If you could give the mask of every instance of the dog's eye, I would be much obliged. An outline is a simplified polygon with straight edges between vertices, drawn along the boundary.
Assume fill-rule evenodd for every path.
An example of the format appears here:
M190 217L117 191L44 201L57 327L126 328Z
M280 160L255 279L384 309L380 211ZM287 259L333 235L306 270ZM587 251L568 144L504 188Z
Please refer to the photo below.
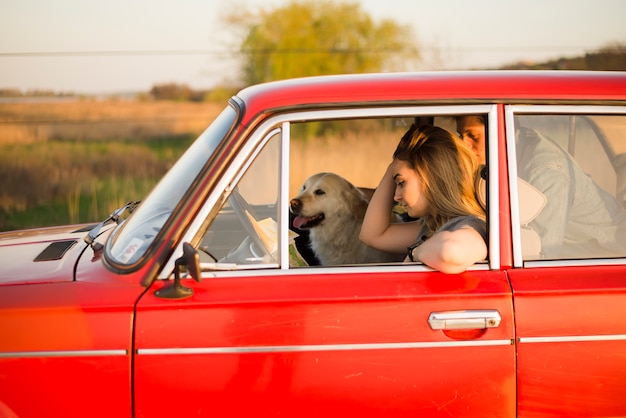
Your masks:
M325 191L321 189L316 189L314 193L316 194L314 195L324 195L325 193Z

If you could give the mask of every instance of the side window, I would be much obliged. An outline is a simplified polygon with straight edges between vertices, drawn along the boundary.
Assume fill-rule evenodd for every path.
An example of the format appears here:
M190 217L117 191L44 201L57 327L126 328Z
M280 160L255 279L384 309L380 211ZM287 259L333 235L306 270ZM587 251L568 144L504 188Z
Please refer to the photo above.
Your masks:
M204 252L203 261L235 264L239 266L252 265L265 265L278 266L278 207L280 160L280 132L272 136L244 173L205 235L200 247ZM210 255L209 260L204 260Z
M389 202L389 220L393 223L410 223L403 230L415 235L415 241L376 249L366 245L359 237L363 220L371 197L393 159L394 150L410 128L431 125L447 130L450 135L434 135L435 140L462 140L457 133L457 118L446 108L443 114L416 115L399 108L400 115L345 117L346 112L312 112L305 115L297 114L294 118L306 117L305 121L290 121L287 129L267 134L265 144L250 159L236 183L216 215L205 217L206 228L199 246L201 260L205 268L216 271L267 268L293 268L323 266L346 266L401 263L407 259L407 247L432 235L425 221L409 216L411 206L395 202L395 198ZM482 198L478 198L473 207L462 207L470 214L483 218L486 206L485 182L482 181ZM485 155L485 114L481 113L482 138L480 142L481 154ZM478 220L479 233L485 236L484 223ZM282 138L289 132L289 144L282 143ZM442 164L449 164L452 159L448 153ZM460 205L468 200L457 199ZM463 187L464 193L472 188ZM288 149L289 155L282 155Z
M522 253L525 260L544 259L576 259L622 257L626 256L626 212L624 208L624 191L626 179L623 165L626 149L626 115L599 116L559 114L555 115L516 115L515 120L515 141L518 177L522 180L518 183L521 229Z
M291 124L289 197L290 201L290 229L296 236L290 255L295 254L299 262L293 263L293 256L291 266L380 264L404 261L407 255L406 249L400 254L391 254L369 248L359 240L361 224L370 198L391 162L398 143L412 125L432 125L448 130L454 137L458 137L456 118L452 115L411 116L312 121ZM396 204L390 214L391 222L397 223L417 220L408 215L405 205ZM483 133L481 137L481 156L485 155L485 119L483 115L480 128ZM482 208L486 206L485 181L478 184L483 192L480 201Z

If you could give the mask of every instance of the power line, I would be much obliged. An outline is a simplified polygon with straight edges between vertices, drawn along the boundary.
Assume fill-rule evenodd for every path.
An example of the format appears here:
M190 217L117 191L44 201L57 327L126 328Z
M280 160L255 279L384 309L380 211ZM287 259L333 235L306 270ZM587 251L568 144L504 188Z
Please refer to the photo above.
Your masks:
M0 52L0 57L57 57L108 56L156 56L179 55L218 55L231 54L233 52L212 50L101 50L99 51L46 51L24 52Z
M30 120L0 120L0 127L11 125L22 125L26 126L45 125L94 125L98 124L117 125L142 124L163 124L175 122L208 121L211 118L188 116L181 116L177 117L157 117L159 118L150 117L140 118L142 117L118 119L109 118L95 119L52 119Z
M39 57L84 57L119 56L193 56L255 54L307 54L330 53L384 53L406 51L406 48L397 48L393 49L385 48L291 48L287 49L265 48L264 49L228 50L202 49L172 50L114 50L70 51L42 51L0 52L0 58ZM597 49L589 46L547 46L505 46L457 47L416 47L418 51L426 52L431 51L447 52L454 51L459 51L476 53L485 52L495 53L516 51L521 52L558 52Z

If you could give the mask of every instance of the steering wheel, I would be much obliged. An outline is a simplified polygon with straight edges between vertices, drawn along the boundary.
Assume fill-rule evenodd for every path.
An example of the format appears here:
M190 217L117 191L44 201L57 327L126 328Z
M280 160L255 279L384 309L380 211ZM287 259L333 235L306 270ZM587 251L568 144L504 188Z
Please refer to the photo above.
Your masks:
M249 204L239 192L237 188L234 188L229 197L229 202L238 217L242 223L245 230L251 240L250 249L251 253L254 254L261 252L256 250L251 246L253 245L262 250L266 254L273 258L272 252L263 241L255 228L250 217L253 217L253 210Z

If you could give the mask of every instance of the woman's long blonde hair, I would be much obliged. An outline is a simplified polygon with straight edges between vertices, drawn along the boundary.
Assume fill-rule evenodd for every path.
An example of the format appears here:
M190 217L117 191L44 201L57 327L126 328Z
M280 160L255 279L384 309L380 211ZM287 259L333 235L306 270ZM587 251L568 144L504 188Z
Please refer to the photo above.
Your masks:
M428 213L422 220L433 233L451 219L460 216L473 215L484 219L486 214L476 198L475 189L475 179L478 174L479 166L475 156L456 136L443 128L427 125L420 126L412 125L400 141L393 155L394 158L408 162L416 171L421 181L424 194L428 202Z

